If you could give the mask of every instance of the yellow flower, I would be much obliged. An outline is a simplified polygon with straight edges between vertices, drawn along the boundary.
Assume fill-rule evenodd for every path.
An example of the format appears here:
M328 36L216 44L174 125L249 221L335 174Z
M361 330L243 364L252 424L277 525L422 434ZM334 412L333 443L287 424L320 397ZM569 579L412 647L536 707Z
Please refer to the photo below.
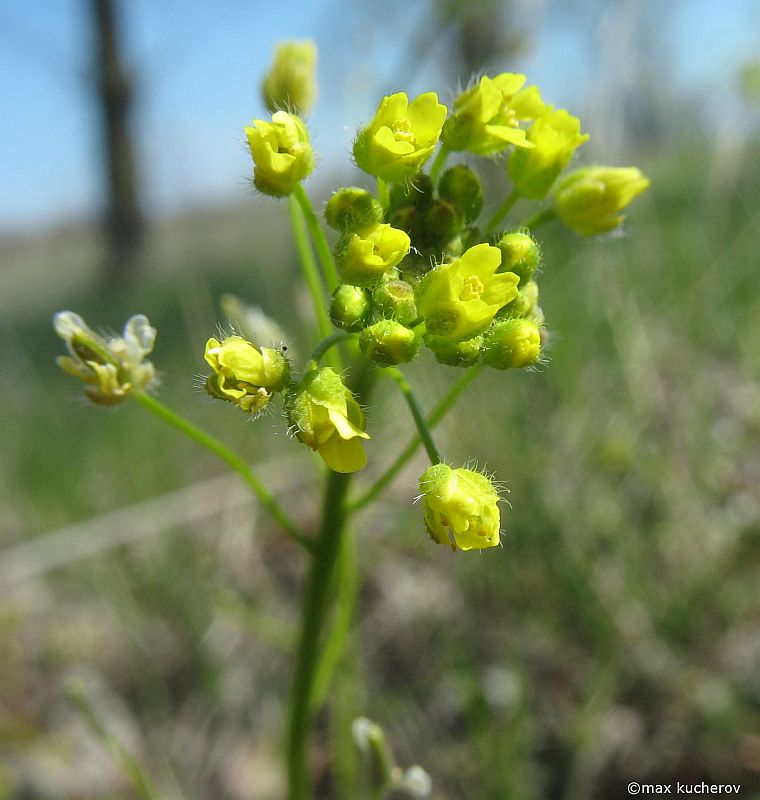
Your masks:
M267 405L275 392L280 390L287 384L289 377L289 363L279 350L268 348L259 348L239 336L230 336L221 341L213 337L208 339L203 356L214 372L206 380L206 389L212 397L234 403L245 412L256 413Z
M534 85L523 89L526 78L523 74L503 73L493 78L484 75L478 83L459 95L455 101L453 113L444 126L442 140L450 150L467 150L479 155L486 155L499 152L511 145L523 148L530 148L534 145L526 139L526 132L519 127L520 122L537 118L547 110L547 106L541 99L539 91Z
M425 275L418 285L416 291L416 303L418 311L425 321L427 334L451 341L460 341L474 337L486 330L499 310L517 296L519 277L511 272L495 273L501 262L501 254L498 248L485 244L479 244L466 250L461 257L450 263L439 265Z
M144 315L135 315L126 322L121 337L104 337L91 330L80 316L70 311L56 313L53 323L56 332L65 342L70 355L57 357L57 364L68 373L80 379L86 384L85 394L93 402L100 405L114 405L125 399L130 392L146 389L155 381L155 370L152 363L144 359L153 349L156 333Z
M398 265L409 252L411 244L408 234L385 223L376 223L362 228L356 231L345 234L337 246L336 257L338 270L342 279L347 283L357 286L368 286L379 281L387 271Z
M372 122L358 134L353 150L357 166L369 174L389 182L397 182L413 176L431 156L439 139L447 111L446 106L439 103L435 92L423 93L410 103L406 94L401 92L383 98Z
M288 395L286 405L288 416L297 438L319 454L331 470L343 473L351 473L364 468L367 460L361 440L371 438L364 430L364 416L358 404L337 373L331 367L312 369L304 376L296 390Z
M500 540L500 514L498 506L499 495L491 480L481 473L465 468L452 468L444 464L430 466L421 476L419 482L426 527L433 541L464 550L481 549L498 545Z
M651 181L635 167L617 168L602 166L590 166L575 170L564 177L557 187L554 207L557 214L567 225L581 235L593 236L613 229L622 223L625 217L620 212L630 204L635 198L649 187Z
M267 109L272 113L281 110L291 111L297 114L308 114L314 104L317 94L316 70L317 50L313 40L308 39L301 41L285 41L277 44L274 59L269 71L263 79L262 92Z
M298 183L310 174L314 166L314 156L309 141L307 128L300 118L284 111L278 111L272 115L272 121L254 120L253 125L245 128L245 132L254 164L254 183L257 189L263 193L274 196L286 196L291 194Z
M531 199L542 199L547 195L553 183L567 165L576 149L589 138L589 134L581 134L581 124L579 119L561 109L556 111L549 111L534 122L527 132L527 139L535 146L530 150L515 150L510 156L508 168L515 188L520 196Z

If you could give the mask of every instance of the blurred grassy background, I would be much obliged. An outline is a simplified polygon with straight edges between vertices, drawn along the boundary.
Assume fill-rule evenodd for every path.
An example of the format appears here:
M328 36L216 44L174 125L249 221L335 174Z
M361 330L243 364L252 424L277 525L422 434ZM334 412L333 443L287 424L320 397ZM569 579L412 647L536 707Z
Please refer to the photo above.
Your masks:
M341 671L333 704L323 718L316 752L321 798L337 797L333 765L352 717L363 713L382 724L402 764L420 763L431 773L438 800L521 800L625 797L627 781L742 783L745 798L760 792L760 330L760 143L749 134L733 165L717 140L687 114L655 143L624 152L652 178L652 189L634 205L625 237L584 242L557 227L541 231L545 264L540 284L550 335L550 363L538 373L488 374L464 396L437 436L452 463L475 457L508 483L512 508L504 508L504 548L494 552L452 555L427 543L418 508L409 506L423 458L410 465L381 502L358 520L355 533L363 584L353 642L361 667ZM279 752L303 565L299 552L279 535L214 460L134 407L95 410L77 399L79 387L52 364L60 348L49 326L53 310L72 307L95 326L118 329L130 313L145 312L160 332L154 360L162 373L161 398L262 465L266 481L308 526L316 513L318 488L305 450L287 439L276 414L251 424L234 409L211 403L195 386L205 339L220 321L219 296L232 291L283 322L292 351L304 353L309 332L308 299L298 273L283 205L252 198L246 206L166 219L152 232L150 269L114 294L98 283L99 249L92 230L79 225L40 237L8 239L2 246L0 389L6 424L0 428L0 798L132 798L127 781L66 700L62 687L77 677L103 720L155 777L165 798L279 798L284 794ZM382 388L371 410L368 481L389 462L412 430L396 397ZM429 408L454 375L427 355L409 372ZM335 184L324 178L315 193L324 195Z

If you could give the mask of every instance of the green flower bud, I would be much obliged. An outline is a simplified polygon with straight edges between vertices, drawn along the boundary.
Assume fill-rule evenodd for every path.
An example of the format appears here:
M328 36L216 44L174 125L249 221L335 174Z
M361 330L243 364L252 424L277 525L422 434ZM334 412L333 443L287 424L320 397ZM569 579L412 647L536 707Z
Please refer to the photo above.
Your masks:
M557 187L554 208L557 214L564 223L583 236L594 236L613 229L623 222L625 216L619 213L651 185L649 180L637 167L617 168L602 166L590 166L575 170L564 177Z
M517 297L503 308L500 311L497 315L498 318L516 318L520 317L530 319L538 307L539 291L536 281L530 281L525 284L520 286Z
M124 400L129 393L149 388L155 382L155 370L153 364L144 358L153 350L156 334L145 315L135 315L127 320L121 337L104 337L91 330L80 316L70 311L62 311L54 316L53 323L55 331L65 342L70 355L57 357L57 364L65 371L86 383L85 394L93 402L100 405L114 405Z
M382 320L362 330L359 339L359 345L362 352L367 358L384 367L405 363L413 360L419 349L420 341L413 331L395 320Z
M495 274L502 260L499 249L485 244L480 244L470 248L459 258L450 263L437 266L423 277L416 289L417 309L425 321L428 334L454 341L469 339L483 332L488 328L498 310L514 299L517 294L518 276L510 272Z
M415 301L415 295L413 287L404 280L392 280L381 283L374 291L372 297L376 310L385 318L394 319L406 325L414 321L418 317Z
M385 273L400 263L409 251L411 244L409 236L403 231L393 228L388 224L373 224L353 232L346 233L338 243L336 254L338 270L343 280L347 283L359 286L368 286L378 282Z
M478 83L466 90L455 99L453 112L443 127L442 140L450 150L467 150L478 155L488 155L502 151L511 145L523 148L530 148L535 146L526 139L526 132L518 127L521 121L535 119L545 113L546 107L536 86L522 88L526 79L524 75L512 73L503 73L493 78L483 76Z
M230 336L221 341L213 337L209 338L205 347L204 358L213 371L206 381L205 388L212 397L233 403L246 413L256 413L267 405L275 392L283 389L290 380L289 363L281 351L270 348L258 348L240 336Z
M371 438L364 430L364 416L359 405L338 374L331 367L312 369L302 379L297 388L286 396L286 411L296 437L321 456L331 470L343 473L351 473L364 468L367 460L361 440Z
M424 516L428 532L434 542L465 550L480 549L497 546L500 540L500 514L498 506L499 494L492 481L486 476L473 470L462 468L453 469L445 464L436 464L424 471L419 480Z
M310 174L314 166L314 156L309 141L307 128L300 118L284 111L278 111L273 114L271 122L260 120L254 120L253 125L244 129L254 163L254 184L260 192L277 197L290 195L298 184Z
M567 165L576 149L589 138L588 134L581 134L581 124L578 118L561 109L556 111L550 111L539 117L527 131L527 139L535 146L531 149L515 150L510 156L507 169L515 187L520 196L531 199L540 199L544 198L557 178Z
M517 274L520 279L520 285L530 281L540 263L541 257L540 247L536 241L528 232L520 231L503 234L496 244L502 255L500 271L509 271Z
M422 94L410 103L406 94L402 92L384 97L372 122L358 134L353 150L357 166L369 174L391 183L405 180L416 174L432 154L438 141L448 108L438 102L437 95L433 92Z
M460 342L452 342L444 338L427 336L426 344L434 354L437 361L448 366L461 367L469 367L479 360L483 339L482 335Z
M283 109L300 115L308 114L314 104L317 94L316 69L317 53L316 44L311 39L301 41L288 41L277 44L273 62L262 83L262 95L267 108L271 114Z
M362 329L369 315L371 306L369 296L366 290L359 287L347 284L343 284L336 289L333 295L330 310L330 317L335 326L347 331L354 332Z
M425 216L424 228L431 238L440 240L449 238L462 228L464 223L463 215L457 206L448 200L439 200L434 203Z
M521 368L529 366L537 362L541 354L541 332L537 324L527 319L519 318L497 321L489 330L484 338L483 353L483 359L485 363L494 368L502 370L513 368Z
M483 190L480 180L473 170L464 165L456 165L445 172L441 178L438 187L439 197L452 203L460 210L466 222L470 223L477 219L482 209L484 201Z
M433 200L433 186L432 181L428 174L421 171L408 180L396 183L390 188L390 209L398 209L412 207L422 210L428 209Z
M354 187L346 187L335 192L325 206L325 218L328 225L338 231L346 231L382 222L384 213L381 205L370 193L363 189Z

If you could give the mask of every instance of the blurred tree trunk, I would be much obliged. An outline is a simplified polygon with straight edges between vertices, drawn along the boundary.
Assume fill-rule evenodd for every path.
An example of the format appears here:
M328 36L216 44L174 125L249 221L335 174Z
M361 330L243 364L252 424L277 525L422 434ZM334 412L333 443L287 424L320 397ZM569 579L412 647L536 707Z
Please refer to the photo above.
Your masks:
M133 81L122 64L121 47L117 0L88 0L94 29L96 54L97 97L101 115L103 150L103 169L107 198L104 219L104 229L107 251L105 281L119 283L137 269L143 245L145 225L141 210L138 192L138 182L130 124L134 95Z

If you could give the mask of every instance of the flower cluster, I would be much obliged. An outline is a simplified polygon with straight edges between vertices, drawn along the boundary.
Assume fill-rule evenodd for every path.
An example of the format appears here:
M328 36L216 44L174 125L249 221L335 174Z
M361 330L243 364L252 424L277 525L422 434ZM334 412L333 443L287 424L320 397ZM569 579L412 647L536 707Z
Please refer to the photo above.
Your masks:
M491 478L477 471L442 464L419 405L398 368L428 348L438 362L455 368L487 367L499 370L530 368L540 362L547 336L537 280L543 258L535 233L538 226L556 219L584 237L605 233L623 223L625 209L650 183L638 169L587 165L562 175L588 137L576 116L547 104L536 86L526 86L526 76L513 72L481 77L454 99L451 111L430 91L411 100L403 91L383 97L372 120L359 131L352 146L355 165L376 180L376 191L354 186L338 189L326 204L324 218L335 233L332 248L323 233L302 184L316 164L307 125L299 115L309 113L316 96L316 51L312 42L281 43L261 89L271 117L256 120L244 131L253 161L253 184L262 194L289 198L301 254L311 247L297 223L305 223L322 265L321 275L304 262L323 338L297 378L281 348L263 347L238 335L207 340L204 357L211 371L204 384L209 394L254 415L281 394L286 421L295 438L318 454L332 471L350 473L367 464L365 420L359 401L345 383L352 371L341 371L339 356L324 367L319 361L339 340L354 339L342 356L356 353L393 377L406 394L418 432L433 462L420 479L425 523L433 541L463 550L489 548L499 544L499 495ZM132 317L121 337L101 338L69 311L56 317L56 329L66 342L70 355L59 360L63 368L85 381L90 399L107 405L150 386L154 367L143 359L151 351L155 332L144 317ZM487 197L471 156L488 157L491 169L500 155L505 187L501 197ZM514 205L540 201L545 206L518 224L504 222ZM469 163L445 164L452 153L470 153ZM328 311L319 295L321 278L332 294ZM340 332L328 337L330 321Z
M153 351L156 333L144 315L136 315L127 320L121 336L102 336L91 329L78 314L70 311L63 311L56 314L53 321L55 331L65 342L69 355L57 357L57 362L61 369L85 382L85 395L93 402L99 405L114 405L120 403L131 393L149 388L155 381L155 370L153 364L144 358Z

